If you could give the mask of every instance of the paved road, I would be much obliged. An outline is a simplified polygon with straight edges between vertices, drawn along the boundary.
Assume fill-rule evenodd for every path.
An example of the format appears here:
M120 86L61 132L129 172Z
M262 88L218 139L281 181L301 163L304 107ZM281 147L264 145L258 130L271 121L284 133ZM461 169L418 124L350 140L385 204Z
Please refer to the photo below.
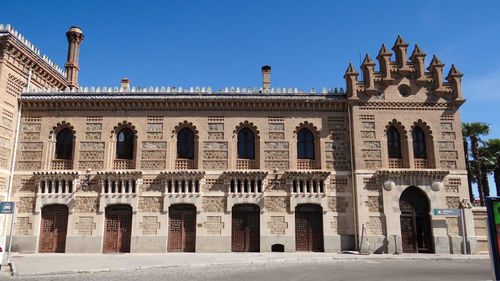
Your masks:
M238 281L262 280L282 281L309 280L322 281L363 280L432 281L461 281L490 280L489 271L489 260L481 260L468 261L460 260L368 260L358 261L351 260L349 261L321 262L311 263L297 261L295 262L250 264L233 266L221 265L197 265L181 267L155 268L144 270L113 272L105 272L89 274L79 274L48 276L0 278L2 280L15 280L44 281L48 280L61 281L81 281L85 280L106 281L175 280L175 281L194 280L221 281L237 280Z

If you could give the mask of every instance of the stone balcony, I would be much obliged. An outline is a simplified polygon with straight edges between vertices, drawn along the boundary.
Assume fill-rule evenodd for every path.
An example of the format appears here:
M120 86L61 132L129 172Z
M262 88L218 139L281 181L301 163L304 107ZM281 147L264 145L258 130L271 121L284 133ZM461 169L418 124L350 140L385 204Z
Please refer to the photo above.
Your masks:
M54 159L51 166L52 170L72 170L73 168L73 162L72 160L60 159Z
M194 169L194 160L192 159L176 159L175 162L175 169L177 170L181 170Z
M256 160L252 159L237 159L236 162L236 169L239 170L244 170L257 169Z
M317 164L319 163L316 160L312 159L297 159L297 169L300 170L306 170L315 169L319 169Z
M134 169L135 169L135 164L133 160L119 159L115 159L113 165L113 169L117 170Z

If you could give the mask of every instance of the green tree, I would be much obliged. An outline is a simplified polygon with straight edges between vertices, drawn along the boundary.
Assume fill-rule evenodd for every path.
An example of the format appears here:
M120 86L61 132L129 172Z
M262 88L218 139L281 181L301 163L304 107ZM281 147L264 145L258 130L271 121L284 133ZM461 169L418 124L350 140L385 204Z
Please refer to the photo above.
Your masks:
M477 183L481 206L485 206L484 195L484 189L483 182L480 178L479 174L481 170L481 166L479 154L479 146L480 136L489 134L490 127L489 124L484 123L480 122L474 122L470 123L462 122L462 131L464 139L469 138L470 140L470 149L472 156L472 165L469 166L468 172L470 180L477 178ZM470 162L466 154L467 159L465 159L466 163ZM476 171L477 174L473 175L472 172ZM469 192L471 193L471 187ZM473 198L471 196L471 201Z
M491 139L485 142L484 141L485 152L482 153L486 154L484 156L489 173L493 173L497 194L497 196L500 196L500 139Z

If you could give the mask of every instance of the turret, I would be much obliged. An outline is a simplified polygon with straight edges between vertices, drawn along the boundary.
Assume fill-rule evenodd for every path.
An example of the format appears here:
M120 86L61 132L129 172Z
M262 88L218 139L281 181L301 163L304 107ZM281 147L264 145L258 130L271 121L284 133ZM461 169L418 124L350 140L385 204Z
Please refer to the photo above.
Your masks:
M365 91L367 94L371 94L376 92L374 77L375 67L376 63L372 60L368 54L366 54L365 58L361 66L361 68L363 72L363 77L365 84Z
M347 98L351 100L355 100L359 99L357 95L356 88L357 78L359 74L355 69L352 64L353 63L349 63L349 65L344 76L344 78L346 81L346 88Z
M446 78L446 80L450 83L456 99L459 100L463 100L462 94L461 81L463 74L458 71L455 67L453 63L452 66Z
M428 68L428 69L432 74L434 85L434 91L436 94L440 94L446 92L446 90L444 86L443 85L443 70L444 64L434 55Z
M71 88L78 88L78 77L79 67L78 63L79 59L79 51L80 45L84 37L82 30L78 27L72 26L66 34L68 41L68 48L67 61L65 65L67 75L68 85Z
M423 82L426 80L425 73L425 61L426 53L425 53L421 50L417 44L416 44L413 52L411 56L410 57L411 60L414 64L416 72L417 80L417 82Z
M377 57L377 59L379 62L380 67L380 71L382 74L382 80L385 82L389 82L393 80L391 76L390 67L390 62L392 54L386 47L383 43L382 46Z
M392 49L395 53L396 59L397 64L400 71L409 71L409 68L407 64L407 47L410 45L404 41L401 37L399 34Z

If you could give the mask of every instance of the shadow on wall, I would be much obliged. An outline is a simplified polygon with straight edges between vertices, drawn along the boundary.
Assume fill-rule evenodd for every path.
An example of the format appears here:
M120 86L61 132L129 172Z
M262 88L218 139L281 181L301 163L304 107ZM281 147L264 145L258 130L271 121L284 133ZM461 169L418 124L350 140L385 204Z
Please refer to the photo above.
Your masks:
M384 254L388 253L388 243L389 245L387 238L387 236L385 236L383 241L383 245L376 249L373 253L376 254Z

